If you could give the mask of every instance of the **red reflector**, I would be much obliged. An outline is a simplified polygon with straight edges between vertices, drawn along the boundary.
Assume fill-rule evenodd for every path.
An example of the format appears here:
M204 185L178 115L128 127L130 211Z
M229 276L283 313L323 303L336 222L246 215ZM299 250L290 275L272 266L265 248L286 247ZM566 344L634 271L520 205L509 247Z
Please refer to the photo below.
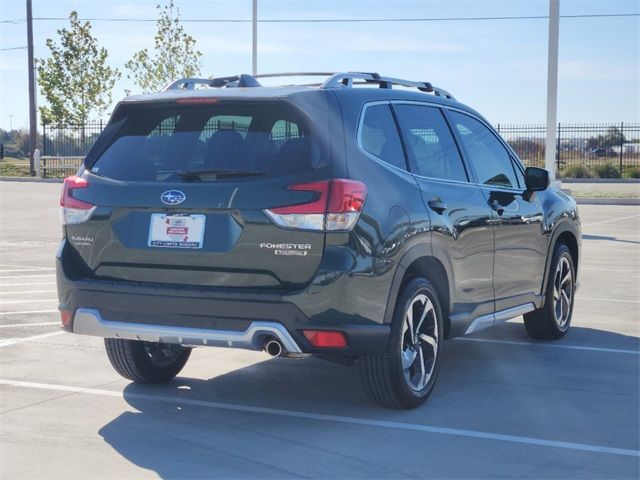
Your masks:
M176 100L176 103L181 104L214 104L218 102L218 98L181 98Z
M77 189L90 187L88 181L85 179L74 175L64 179L60 200L60 206L67 208L81 209L86 210L90 209L94 206L87 203L73 198L71 191Z
M64 310L60 310L60 313L62 326L67 327L70 325L72 316L70 311Z
M347 343L346 338L343 332L333 331L304 330L303 333L312 346L320 348L343 348L347 347Z

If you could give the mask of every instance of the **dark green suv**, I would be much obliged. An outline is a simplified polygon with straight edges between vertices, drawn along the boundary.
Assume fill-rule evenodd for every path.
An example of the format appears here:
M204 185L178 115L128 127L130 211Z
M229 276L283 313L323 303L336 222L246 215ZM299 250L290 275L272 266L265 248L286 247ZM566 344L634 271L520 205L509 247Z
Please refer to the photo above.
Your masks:
M126 378L142 383L168 381L181 371L194 345L262 349L274 356L297 357L312 355L358 367L368 394L383 406L413 408L427 399L437 379L443 339L468 333L523 314L528 334L537 339L559 339L569 330L573 306L581 237L576 202L558 189L551 188L546 170L524 167L513 151L482 116L432 84L385 77L372 73L333 73L320 85L264 87L252 76L179 80L159 94L127 97L116 108L109 123L88 154L78 174L65 180L60 207L65 234L57 254L58 290L63 327L72 332L104 337L108 356L116 370Z

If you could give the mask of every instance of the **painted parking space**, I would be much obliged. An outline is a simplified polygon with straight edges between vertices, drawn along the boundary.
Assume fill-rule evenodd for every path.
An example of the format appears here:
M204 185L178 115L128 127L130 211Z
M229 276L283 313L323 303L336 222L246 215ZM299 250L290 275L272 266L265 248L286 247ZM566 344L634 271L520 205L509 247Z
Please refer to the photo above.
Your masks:
M23 208L39 207L51 215L36 231L31 224L19 225L0 241L0 423L2 430L2 472L7 478L74 477L91 478L186 478L389 477L492 478L519 474L540 478L636 478L639 474L640 306L637 280L640 276L640 215L639 207L581 206L584 237L580 287L571 334L558 343L531 342L520 319L445 344L443 364L436 390L425 406L409 412L380 409L365 398L355 370L317 360L268 359L263 353L212 348L198 348L178 379L160 387L129 384L111 369L100 339L66 334L59 330L53 261L59 230L55 208L59 185L11 185L13 195L29 197Z

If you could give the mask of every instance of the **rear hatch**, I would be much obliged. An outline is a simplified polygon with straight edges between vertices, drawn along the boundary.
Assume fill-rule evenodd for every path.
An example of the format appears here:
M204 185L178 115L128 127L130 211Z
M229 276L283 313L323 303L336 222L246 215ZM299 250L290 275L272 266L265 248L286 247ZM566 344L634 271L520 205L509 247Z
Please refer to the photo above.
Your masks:
M95 278L166 284L206 285L224 287L299 287L308 283L318 268L323 254L325 235L324 230L292 229L275 225L264 209L311 202L318 193L288 187L331 178L330 166L319 145L316 124L292 104L283 100L244 101L209 98L184 98L176 101L122 104L114 114L110 124L87 157L80 184L67 194L74 201L96 207L88 219L64 226L69 243Z

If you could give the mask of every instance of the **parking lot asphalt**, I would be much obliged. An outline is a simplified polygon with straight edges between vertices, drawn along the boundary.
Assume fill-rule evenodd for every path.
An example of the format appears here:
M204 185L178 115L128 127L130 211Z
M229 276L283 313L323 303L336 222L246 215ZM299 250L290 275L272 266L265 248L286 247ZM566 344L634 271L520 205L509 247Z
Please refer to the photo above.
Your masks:
M60 185L0 181L0 478L21 478L485 478L508 477L555 478L636 478L640 477L640 206L580 206L584 236L579 289L570 333L560 342L533 342L527 336L520 318L476 334L446 342L441 372L434 393L425 405L413 411L386 410L373 405L363 394L356 370L311 358L303 360L269 359L264 353L214 348L196 348L182 374L168 385L138 386L119 377L109 365L101 339L67 334L59 330L53 259L60 235L57 207Z

